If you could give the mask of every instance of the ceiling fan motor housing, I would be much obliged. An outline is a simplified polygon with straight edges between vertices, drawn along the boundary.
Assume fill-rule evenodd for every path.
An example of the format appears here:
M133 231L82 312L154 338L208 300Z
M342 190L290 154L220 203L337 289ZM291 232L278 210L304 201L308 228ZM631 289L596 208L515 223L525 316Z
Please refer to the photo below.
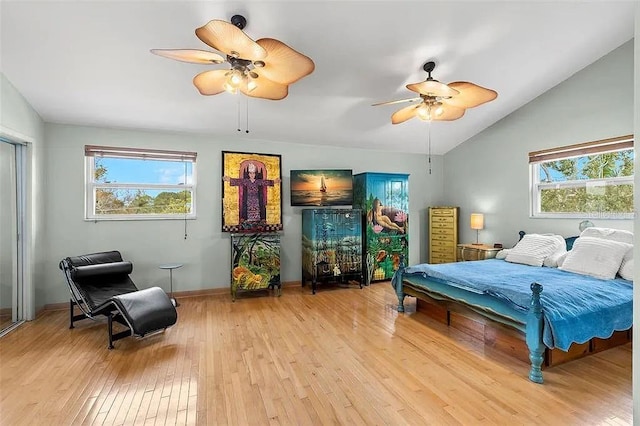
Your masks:
M431 73L435 68L435 62L431 61L427 62L423 65L423 70L427 72L427 73Z
M233 15L231 19L231 23L237 27L241 29L244 29L246 25L246 21L247 22L245 17L241 15Z
M435 62L431 61L427 62L423 65L423 70L428 73L428 77L427 80L433 80L431 73L435 68Z

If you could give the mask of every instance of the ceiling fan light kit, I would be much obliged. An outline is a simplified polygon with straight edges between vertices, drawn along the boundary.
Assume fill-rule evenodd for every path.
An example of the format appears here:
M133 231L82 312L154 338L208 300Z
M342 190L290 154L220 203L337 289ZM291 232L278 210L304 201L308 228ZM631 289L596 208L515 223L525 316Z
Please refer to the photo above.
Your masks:
M195 76L193 80L194 85L202 95L214 95L224 92L235 93L240 92L249 97L277 100L285 98L288 94L288 86L313 72L316 66L311 59L280 41L266 37L255 41L245 34L243 30L246 25L246 19L240 15L233 15L230 23L222 20L213 20L195 30L196 36L203 42L224 55L213 52L194 49L152 49L151 53L164 57L184 62L200 64L215 64L228 63L231 68L205 71Z

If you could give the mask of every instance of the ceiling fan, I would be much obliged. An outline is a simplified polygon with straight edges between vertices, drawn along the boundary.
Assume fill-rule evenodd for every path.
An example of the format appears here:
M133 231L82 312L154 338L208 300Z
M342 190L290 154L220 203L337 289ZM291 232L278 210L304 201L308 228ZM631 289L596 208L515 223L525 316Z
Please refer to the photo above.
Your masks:
M420 102L416 105L411 105L398 110L391 116L392 124L399 124L416 117L426 121L451 121L461 118L465 113L467 108L472 108L493 100L497 97L497 92L480 86L470 82L458 81L447 84L442 83L432 78L431 73L435 67L435 62L429 61L424 64L423 68L428 74L426 81L405 85L408 89L418 93L419 97L404 99L373 104L373 106L397 104L407 102Z
M288 86L309 74L315 69L315 64L310 58L298 52L284 43L273 38L264 38L254 41L242 31L246 25L246 19L240 15L233 15L230 23L222 20L213 20L195 30L196 35L202 42L225 55L209 51L194 49L151 49L151 53L168 58L190 63L203 64L219 64L226 62L230 65L230 69L209 70L196 75L192 81L202 95L215 95L225 91L232 93L239 91L247 96L275 100L284 99L288 94Z

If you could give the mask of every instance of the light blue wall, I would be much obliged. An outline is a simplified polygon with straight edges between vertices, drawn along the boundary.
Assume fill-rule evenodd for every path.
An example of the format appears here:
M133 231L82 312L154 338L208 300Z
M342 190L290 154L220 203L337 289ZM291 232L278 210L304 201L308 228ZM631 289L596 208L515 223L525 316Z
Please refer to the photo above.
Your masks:
M27 246L26 251L26 266L24 280L26 291L25 299L26 305L25 318L30 320L34 317L36 310L45 304L44 295L44 279L41 261L43 257L43 239L45 215L41 201L43 197L44 185L45 152L44 135L44 123L37 113L4 75L0 72L0 136L16 142L25 143L27 147L26 162L26 214L25 221Z
M301 207L290 207L290 169L350 168L355 173L366 171L409 173L410 234L410 263L426 262L426 208L442 198L442 157L434 157L433 173L428 175L426 156L343 148L322 147L267 141L245 140L236 136L218 137L200 135L126 130L46 124L48 155L46 203L47 223L45 270L48 275L46 303L62 302L69 298L57 264L63 257L91 252L116 249L134 263L133 279L141 288L156 285L168 288L168 272L157 269L160 263L180 262L186 265L174 273L174 291L229 287L230 270L230 235L221 232L221 151L232 151L277 154L282 155L283 193L282 278L284 282L301 281ZM179 220L90 222L83 220L84 206L84 144L106 145L193 151L197 151L197 220L187 222L188 238L184 240L184 222Z
M460 241L475 241L475 233L468 226L470 214L477 211L485 214L485 229L480 232L480 239L487 243L501 242L509 247L517 241L519 229L529 232L554 232L568 237L579 233L579 219L529 219L529 180L528 153L537 150L631 134L634 126L634 44L631 40L469 140L444 155L444 201L448 204L460 206ZM593 218L594 225L633 230L633 220L609 220Z

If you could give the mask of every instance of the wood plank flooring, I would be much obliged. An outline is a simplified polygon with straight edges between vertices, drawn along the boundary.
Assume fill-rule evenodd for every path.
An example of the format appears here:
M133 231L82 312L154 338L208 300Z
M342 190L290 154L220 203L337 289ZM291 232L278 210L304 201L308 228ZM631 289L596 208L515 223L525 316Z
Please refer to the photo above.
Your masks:
M81 321L74 330L68 330L68 311L48 311L0 340L0 425L172 425L176 424L281 425L341 424L345 425L554 424L573 425L596 424L632 424L631 343L544 371L545 385L534 384L527 379L528 365L486 348L478 342L415 311L415 298L406 299L407 314L396 313L397 300L389 284L382 282L363 289L321 287L314 296L308 287L284 287L281 297L239 297L233 304L229 295L180 298L178 324L160 335L141 340L129 338L115 342L115 350L106 350L106 324Z

